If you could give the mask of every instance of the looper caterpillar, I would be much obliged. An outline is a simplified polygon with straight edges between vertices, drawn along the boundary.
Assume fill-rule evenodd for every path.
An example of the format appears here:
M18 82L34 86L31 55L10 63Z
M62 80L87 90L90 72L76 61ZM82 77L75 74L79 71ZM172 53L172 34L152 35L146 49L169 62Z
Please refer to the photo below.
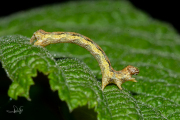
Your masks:
M39 30L35 32L30 40L30 43L34 43L32 42L36 39L38 40L33 44L35 45L39 45L44 47L50 44L61 43L73 43L78 45L84 48L90 52L98 62L101 70L102 76L102 90L104 90L105 86L109 84L109 83L113 83L117 85L119 89L123 90L122 89L121 84L127 81L129 81L138 82L134 79L136 78L132 78L132 75L136 75L140 72L139 71L136 67L130 65L124 68L123 70L119 71L115 71L111 66L111 64L108 58L105 53L95 42L90 39L89 38L77 33L71 32L46 32L43 30Z

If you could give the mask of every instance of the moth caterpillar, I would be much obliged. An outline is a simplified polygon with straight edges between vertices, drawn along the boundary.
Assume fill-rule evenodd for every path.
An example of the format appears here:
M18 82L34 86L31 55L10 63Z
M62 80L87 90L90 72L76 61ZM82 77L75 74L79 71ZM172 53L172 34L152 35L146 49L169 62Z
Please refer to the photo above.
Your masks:
M39 30L35 32L34 33L31 39L30 38L30 43L34 43L32 42L36 39L38 40L33 44L35 45L39 45L44 47L50 44L61 43L73 43L78 45L84 48L90 52L98 62L101 70L102 76L102 92L106 86L111 83L113 83L117 85L119 89L123 90L122 89L121 84L127 81L129 81L138 82L134 79L136 78L132 78L132 75L136 75L140 72L139 71L136 67L130 65L119 71L115 71L112 67L110 62L104 51L93 41L89 38L77 33L71 32L46 32L43 30Z

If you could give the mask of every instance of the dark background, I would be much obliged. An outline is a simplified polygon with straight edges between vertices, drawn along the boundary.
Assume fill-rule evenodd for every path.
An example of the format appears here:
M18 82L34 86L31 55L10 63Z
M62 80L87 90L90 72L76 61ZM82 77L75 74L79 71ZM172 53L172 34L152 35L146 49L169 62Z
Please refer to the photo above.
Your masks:
M10 119L16 120L15 119L21 120L27 119L25 120L36 119L47 119L60 120L58 119L65 120L74 120L75 118L80 120L80 119L84 119L82 115L78 118L80 116L77 114L81 112L78 111L86 111L88 110L86 106L84 108L80 108L79 110L75 110L71 113L68 113L68 108L65 102L61 101L60 100L58 96L57 92L52 92L49 85L48 80L46 76L40 73L39 73L37 78L34 79L35 85L31 86L30 93L30 98L33 100L29 103L25 98L21 97L18 98L18 101L14 100L11 100L7 95L8 88L11 83L11 81L7 76L1 64L0 65L0 115L2 120L3 120L3 118L7 120ZM139 0L130 0L131 3L137 8L147 13L152 17L161 21L167 22L173 25L175 29L179 32L180 32L180 28L179 7L178 1L176 2L169 1L171 2L161 0L158 2L154 0L149 1ZM8 16L19 11L25 11L33 8L38 7L45 5L60 3L62 4L66 2L68 2L68 0L63 0L59 1L51 0L40 2L29 0L19 2L14 0L15 1L1 1L0 6L0 17L3 17ZM10 114L5 111L8 110L13 110L12 106L15 105L18 107L23 106L23 114ZM96 114L93 109L88 111L92 114L92 112L96 118ZM85 116L86 120L87 120L88 116L87 115ZM57 106L61 106L61 108L59 107Z
M180 31L180 26L179 22L180 22L179 14L180 10L179 3L178 1L171 1L169 0L165 1L161 0L157 1L153 0L149 1L145 0L130 0L131 3L137 8L147 13L152 17L156 19L170 23L174 26L179 33ZM31 0L19 1L19 2L15 0L11 1L7 0L0 3L0 17L9 15L19 11L23 11L34 8L35 7L39 7L43 5L53 4L60 3L64 3L70 1L68 0L49 0L45 1L45 0L40 2L36 0L36 1Z

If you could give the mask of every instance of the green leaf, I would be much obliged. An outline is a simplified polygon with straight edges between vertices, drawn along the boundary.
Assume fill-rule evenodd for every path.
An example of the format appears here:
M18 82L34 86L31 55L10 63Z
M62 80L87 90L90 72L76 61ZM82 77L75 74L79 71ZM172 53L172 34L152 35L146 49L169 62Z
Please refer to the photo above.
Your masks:
M179 89L180 85L180 67L179 63L180 61L179 36L171 26L166 23L154 20L144 13L135 9L129 2L125 1L100 1L96 2L71 2L64 4L47 6L35 9L22 13L18 13L9 17L0 19L0 51L0 60L9 78L13 81L8 92L9 96L15 99L20 95L29 99L29 92L30 86L34 84L32 77L37 76L37 70L42 72L48 75L51 88L53 91L57 90L60 99L66 101L71 111L79 106L83 106L88 105L89 108L94 108L98 115L98 119L118 120L123 119L180 119L180 93ZM109 85L101 92L101 73L97 62L89 52L78 46L73 44L57 44L48 46L45 48L34 46L28 43L34 31L41 29L49 32L54 31L70 31L79 33L90 38L100 45L110 59L112 66L115 70L120 70L129 65L137 66L140 70L140 74L136 76L137 83L127 82L122 85L123 90L119 90L115 84ZM55 58L65 58L56 61ZM20 35L12 35L14 34L22 34Z

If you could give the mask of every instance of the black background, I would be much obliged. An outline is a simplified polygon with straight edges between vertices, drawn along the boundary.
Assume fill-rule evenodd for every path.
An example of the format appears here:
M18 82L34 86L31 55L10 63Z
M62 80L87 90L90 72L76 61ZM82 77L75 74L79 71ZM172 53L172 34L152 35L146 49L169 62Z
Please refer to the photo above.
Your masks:
M179 13L180 11L179 6L179 2L177 1L171 1L167 0L167 1L160 0L158 1L152 0L146 1L148 0L130 0L131 3L137 8L147 13L152 17L156 19L170 23L174 26L179 33L180 31L180 26L179 21L180 23ZM15 1L17 0L9 1L7 0L0 3L0 17L7 16L14 13L19 11L23 11L34 8L35 7L39 7L43 5L46 5L60 3L62 4L69 1L70 0L58 0L60 1L54 0L40 1L42 2L29 0L23 1Z

